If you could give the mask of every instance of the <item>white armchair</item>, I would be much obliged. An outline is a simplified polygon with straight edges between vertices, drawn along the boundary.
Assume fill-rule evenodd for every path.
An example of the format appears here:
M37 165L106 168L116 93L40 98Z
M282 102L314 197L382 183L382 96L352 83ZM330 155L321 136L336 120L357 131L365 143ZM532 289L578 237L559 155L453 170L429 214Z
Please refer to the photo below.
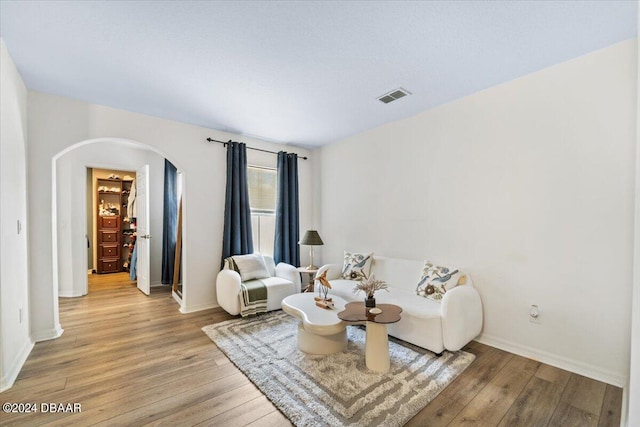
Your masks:
M281 303L284 298L288 296L301 291L301 280L299 274L294 266L284 263L280 263L276 266L272 257L267 255L262 255L270 277L259 279L267 288L267 311L269 311L281 309ZM218 304L231 315L240 315L241 282L242 284L241 275L230 268L226 261L223 268L217 275L216 286Z

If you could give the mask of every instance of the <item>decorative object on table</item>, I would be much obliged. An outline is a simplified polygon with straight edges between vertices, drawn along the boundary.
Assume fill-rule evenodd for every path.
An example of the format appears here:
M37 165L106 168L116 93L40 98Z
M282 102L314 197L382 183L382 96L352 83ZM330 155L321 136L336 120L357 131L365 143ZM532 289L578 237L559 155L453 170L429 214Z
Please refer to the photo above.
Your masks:
M345 251L344 254L344 261L342 275L345 280L361 280L370 274L373 257L373 252L365 254L357 253L353 253Z
M204 327L203 331L227 356L278 408L293 424L298 426L333 425L367 426L371 425L402 426L437 396L449 384L473 362L475 356L464 351L446 352L439 358L429 351L389 337L389 351L391 359L391 371L385 374L372 372L361 362L365 349L365 331L359 328L347 328L348 346L344 351L326 355L312 355L299 350L297 342L297 325L300 319L279 311L252 318L236 319Z
M326 269L322 274L318 276L315 280L319 282L318 291L318 295L319 296L315 297L316 301L316 305L325 308L333 308L333 304L330 297L328 299L328 292L331 287L330 282L326 279L327 271Z
M335 306L331 299L327 300L322 299L320 300L316 300L315 302L316 306L317 306L324 309L333 309Z
M310 270L316 270L319 268L313 264L313 246L319 246L324 244L321 238L316 230L307 230L302 238L299 242L300 245L306 245L310 246L310 264L307 268Z
M358 283L353 290L354 293L358 293L360 291L364 292L366 296L365 301L365 307L370 308L376 307L374 295L376 291L381 290L386 290L388 291L386 282L382 280L377 280L373 274L369 278L364 274L364 279L359 282Z
M425 261L422 275L418 282L416 289L417 295L437 301L441 301L445 293L455 287L466 283L466 276L460 274L458 269L451 268L435 265L429 261Z

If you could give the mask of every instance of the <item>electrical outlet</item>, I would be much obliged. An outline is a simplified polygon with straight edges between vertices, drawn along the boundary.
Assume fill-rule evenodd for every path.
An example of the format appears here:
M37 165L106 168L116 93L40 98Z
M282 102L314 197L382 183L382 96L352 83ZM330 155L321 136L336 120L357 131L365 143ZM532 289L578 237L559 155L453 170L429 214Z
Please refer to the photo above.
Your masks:
M538 324L540 324L540 310L538 305L534 304L532 304L530 308L529 317L530 322Z

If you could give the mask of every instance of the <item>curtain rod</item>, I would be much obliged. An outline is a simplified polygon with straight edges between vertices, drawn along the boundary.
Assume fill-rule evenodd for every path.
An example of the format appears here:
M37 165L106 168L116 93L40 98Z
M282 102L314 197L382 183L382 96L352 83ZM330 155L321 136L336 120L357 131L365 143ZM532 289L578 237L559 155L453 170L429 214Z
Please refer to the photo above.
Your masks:
M205 139L209 142L215 142L220 143L226 146L228 144L234 141L230 140L225 142L225 141L216 140L211 138L209 138ZM279 154L276 152L262 149L250 147L245 147L248 149L274 154ZM299 159L307 160L308 158L305 156L298 156Z

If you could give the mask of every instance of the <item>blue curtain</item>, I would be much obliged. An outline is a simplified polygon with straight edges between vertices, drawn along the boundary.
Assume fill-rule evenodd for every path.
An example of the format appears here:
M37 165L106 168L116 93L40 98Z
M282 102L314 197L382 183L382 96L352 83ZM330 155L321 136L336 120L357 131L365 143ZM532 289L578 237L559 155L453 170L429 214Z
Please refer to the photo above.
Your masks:
M177 174L177 169L171 162L165 159L164 172L164 196L163 219L162 269L161 284L172 284L173 280L175 253L177 237L178 203Z
M251 218L247 172L246 144L229 141L227 145L227 180L225 204L222 260L224 264L224 259L233 255L240 255L253 253Z
M298 185L298 156L294 153L279 152L277 164L277 187L276 220L274 250L274 260L276 263L283 262L296 266L300 266L299 233L299 208Z

